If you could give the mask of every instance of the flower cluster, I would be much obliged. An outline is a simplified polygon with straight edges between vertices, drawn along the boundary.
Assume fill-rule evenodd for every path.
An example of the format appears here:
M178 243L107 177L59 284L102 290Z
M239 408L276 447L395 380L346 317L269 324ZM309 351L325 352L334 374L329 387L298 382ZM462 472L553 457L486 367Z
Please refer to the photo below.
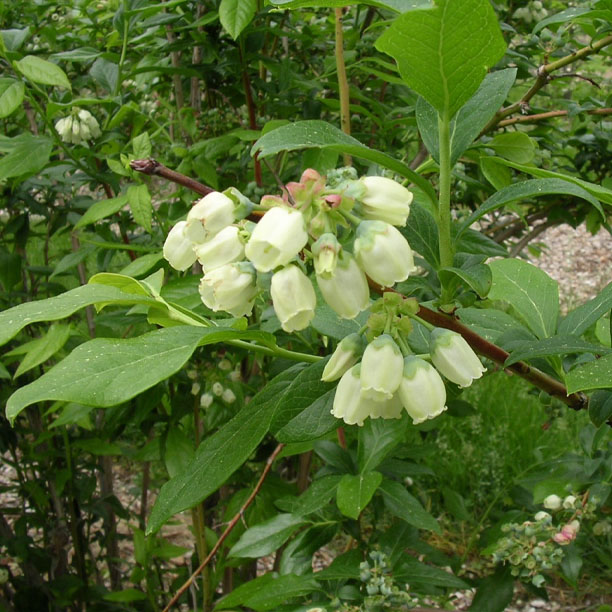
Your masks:
M384 330L366 345L365 339L357 333L349 335L341 341L324 369L322 380L329 382L340 379L334 400L332 414L346 423L362 425L366 418L400 418L404 408L416 424L434 418L446 410L446 389L440 374L462 387L468 387L474 379L479 378L485 369L465 340L458 333L436 327L430 335L430 355L433 366L421 356L412 355L406 337L411 328L409 317L416 313L417 306L415 300L405 300L396 293L385 293L382 299L373 305L368 327L376 334L382 324Z
M516 19L519 19L525 22L526 24L537 23L547 17L548 11L544 8L543 3L539 0L534 0L529 2L526 6L516 9L512 16Z
M101 132L98 122L90 112L84 109L74 108L69 116L60 119L55 123L55 127L62 141L78 145L100 136Z

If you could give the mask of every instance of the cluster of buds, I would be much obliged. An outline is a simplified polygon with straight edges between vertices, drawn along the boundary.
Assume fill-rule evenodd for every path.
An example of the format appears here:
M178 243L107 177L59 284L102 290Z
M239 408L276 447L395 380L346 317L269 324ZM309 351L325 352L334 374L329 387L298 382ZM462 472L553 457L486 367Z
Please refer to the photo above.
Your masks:
M408 592L408 585L402 588L395 584L387 555L379 551L371 551L368 555L371 561L363 561L360 565L360 580L364 585L366 593L364 600L364 609L368 610L389 609L395 610L414 603L412 596Z
M97 138L101 135L101 131L98 122L90 112L84 109L73 108L69 116L60 119L54 124L56 129L63 142L70 143L77 145L87 142L92 139Z
M513 14L514 18L524 21L526 24L537 23L547 17L548 11L544 8L543 3L539 0L534 0L529 2L526 6L518 8Z
M404 298L396 293L386 292L381 299L373 304L367 326L368 334L351 334L340 342L323 371L322 380L329 382L340 379L333 403L332 414L346 423L362 425L366 418L401 418L404 408L416 424L434 418L446 410L446 389L441 375L462 387L468 387L474 379L479 378L485 370L478 358L461 335L446 329L436 328L430 334L430 354L418 356L412 354L408 341L408 335L412 328L410 320L418 310L416 300ZM433 366L424 358L431 359Z

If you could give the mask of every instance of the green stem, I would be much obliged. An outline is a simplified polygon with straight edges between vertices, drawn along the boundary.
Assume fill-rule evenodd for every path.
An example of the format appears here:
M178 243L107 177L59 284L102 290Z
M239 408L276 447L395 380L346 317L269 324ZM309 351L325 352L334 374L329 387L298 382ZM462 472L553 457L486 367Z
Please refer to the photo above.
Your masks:
M447 111L442 115L438 115L439 144L440 154L439 199L439 221L438 228L440 261L441 267L451 267L453 263L453 251L451 237L451 223L450 204L451 182L451 168L450 152L451 148L450 137L450 120Z
M418 322L425 327L430 331L434 330L436 326L431 324L423 319L417 315L413 314L410 314L409 317L414 320Z
M343 47L343 26L342 22L343 12L344 8L340 7L335 9L335 55L337 72L339 89L340 107L341 127L343 132L350 135L351 131L349 86L345 63ZM351 156L345 153L343 156L344 166L352 166L352 161Z

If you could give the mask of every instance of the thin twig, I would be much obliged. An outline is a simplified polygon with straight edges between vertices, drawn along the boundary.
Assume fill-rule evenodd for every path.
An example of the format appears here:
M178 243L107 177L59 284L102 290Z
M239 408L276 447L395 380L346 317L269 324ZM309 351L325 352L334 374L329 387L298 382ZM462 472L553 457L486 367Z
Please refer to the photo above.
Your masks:
M344 58L343 39L343 25L342 21L344 8L340 7L335 9L335 55L338 80L340 105L341 128L345 134L350 135L351 131L349 86ZM344 166L352 166L352 161L351 156L345 153L343 156Z
M173 605L177 602L182 595L190 586L200 573L208 564L220 548L224 541L228 536L241 518L244 512L253 501L262 487L264 481L272 467L274 461L285 445L281 443L275 449L268 459L261 475L256 485L250 495L229 523L217 542L208 555L186 582L182 585L163 610L163 612L168 612Z
M201 195L205 196L215 190L189 177L165 167L164 165L152 158L145 159L131 160L130 167L136 171L148 175L155 175L185 187Z
M558 117L568 116L570 111L564 110L555 110L536 114L519 116L503 120L498 123L496 127L503 127L519 123L530 123ZM607 115L612 114L612 108L609 108L592 109L583 112L590 115Z

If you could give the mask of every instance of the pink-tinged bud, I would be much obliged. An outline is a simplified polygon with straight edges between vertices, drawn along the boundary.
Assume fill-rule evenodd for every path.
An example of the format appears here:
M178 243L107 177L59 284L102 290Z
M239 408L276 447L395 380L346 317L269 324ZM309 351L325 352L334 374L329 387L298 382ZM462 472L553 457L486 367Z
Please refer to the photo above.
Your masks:
M330 195L326 195L324 199L326 203L331 207L329 208L338 208L342 202L342 196L338 194L328 194Z
M563 526L560 532L556 533L553 537L554 541L561 545L567 545L575 539L580 527L580 523L576 520L574 520L569 523Z
M273 195L264 195L261 199L259 205L266 208L271 208L281 206L286 206L286 201L282 197Z
M324 180L320 173L314 169L308 167L302 174L300 178L300 183L304 183L312 181L316 183L320 183Z

